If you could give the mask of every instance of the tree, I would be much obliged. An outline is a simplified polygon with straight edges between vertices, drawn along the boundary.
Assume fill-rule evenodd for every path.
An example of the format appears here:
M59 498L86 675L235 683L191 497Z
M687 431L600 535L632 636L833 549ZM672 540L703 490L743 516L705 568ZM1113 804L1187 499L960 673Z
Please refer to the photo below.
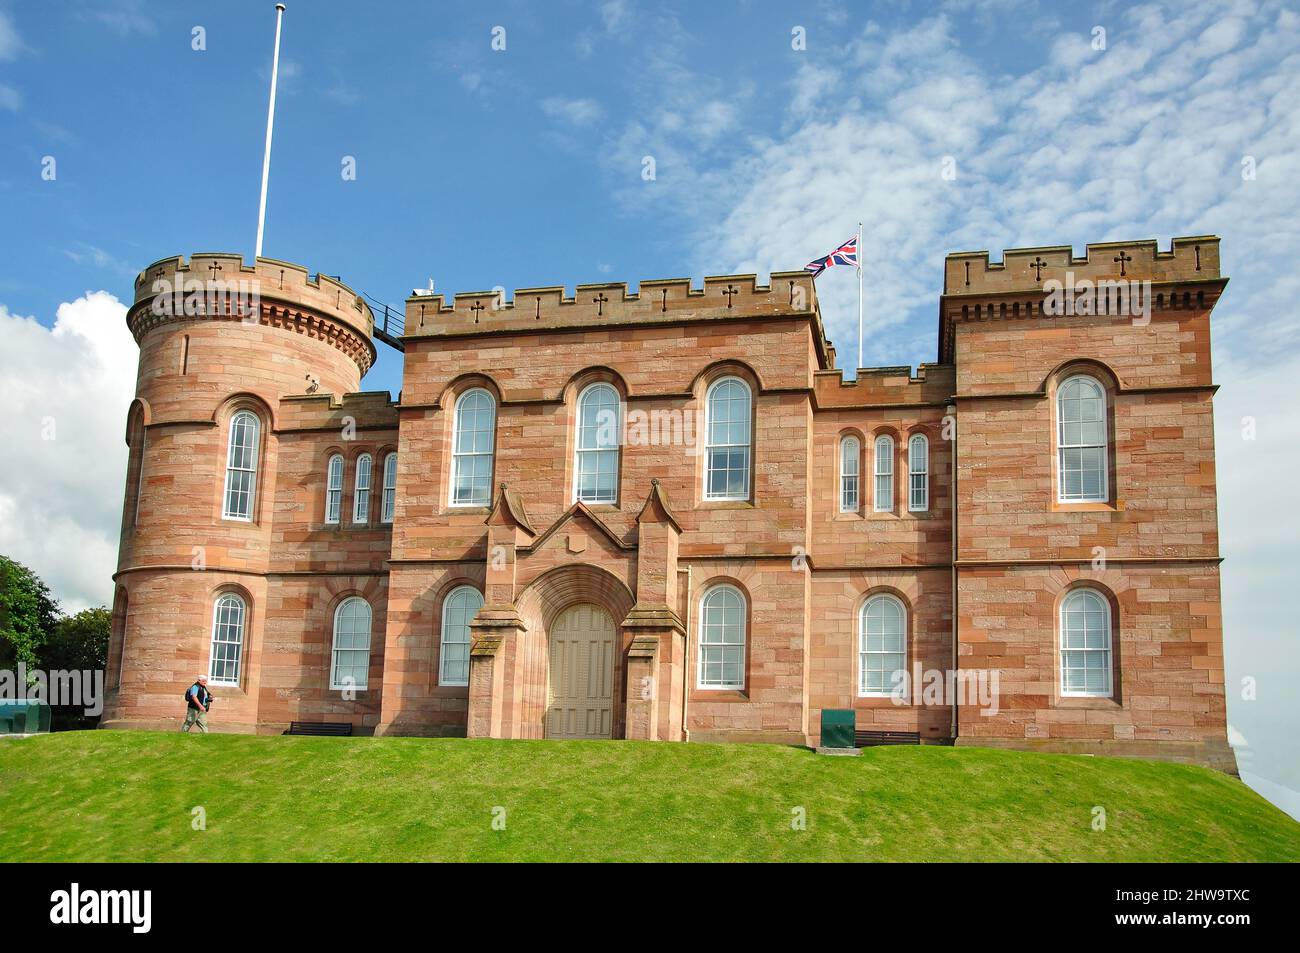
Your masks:
M42 667L48 672L63 671L80 671L103 672L106 667L112 614L105 606L83 610L73 615L59 619L39 655ZM98 721L98 716L87 716L81 708L60 705L53 708L51 729L55 731L94 728Z
M52 634L59 615L59 607L46 586L31 570L19 563L4 556L0 556L0 668L15 669L20 662L30 670L40 667L42 648Z
M71 616L67 616L58 620L40 655L42 667L48 670L101 670L106 668L111 624L111 612L106 606L85 609Z

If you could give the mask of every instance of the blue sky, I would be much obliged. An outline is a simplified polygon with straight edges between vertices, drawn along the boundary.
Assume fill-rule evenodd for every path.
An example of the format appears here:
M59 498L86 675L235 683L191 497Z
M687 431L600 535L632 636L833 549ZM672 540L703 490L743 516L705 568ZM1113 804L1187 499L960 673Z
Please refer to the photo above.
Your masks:
M265 253L331 274L391 304L432 279L442 292L725 273L797 269L867 224L867 365L932 362L942 257L951 250L1065 244L1217 233L1231 286L1215 314L1216 416L1231 725L1245 766L1282 787L1272 795L1300 814L1300 711L1295 617L1287 598L1300 584L1291 511L1279 508L1279 486L1300 464L1291 382L1300 377L1300 14L1281 0L1069 4L963 0L934 3L405 3L363 5L296 0L286 14ZM252 255L274 19L273 3L0 2L0 371L0 442L16 454L0 490L0 549L29 562L72 607L107 600L121 506L122 422L134 375L134 348L120 321L135 273L157 258L212 249ZM824 317L844 364L852 364L857 282L849 269L834 269L818 280ZM383 346L365 388L399 390L400 358ZM46 417L60 420L60 440L45 445L31 436ZM356 181L340 176L344 156L356 158ZM205 29L206 51L191 49L193 27ZM655 180L642 179L643 157L655 157ZM54 157L57 178L41 179L44 157ZM1241 679L1255 679L1256 700L1242 698ZM506 50L490 47L496 26L505 28ZM791 48L796 26L806 33L806 49ZM950 156L958 175L940 175Z

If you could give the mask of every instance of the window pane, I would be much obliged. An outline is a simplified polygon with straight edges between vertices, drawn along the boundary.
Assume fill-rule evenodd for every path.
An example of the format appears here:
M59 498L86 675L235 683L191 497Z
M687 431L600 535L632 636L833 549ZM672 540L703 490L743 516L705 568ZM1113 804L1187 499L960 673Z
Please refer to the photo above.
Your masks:
M462 586L451 593L444 604L439 665L440 669L439 685L463 686L468 684L469 654L471 635L469 624L482 605L482 595L472 587Z
M351 689L363 690L367 688L372 615L369 603L358 597L350 597L340 604L335 613L331 688L338 690Z
M745 634L745 607L743 599L735 589L729 586L719 586L708 591L702 601L699 655L699 686L707 688L744 688Z
M859 645L859 694L886 694L894 691L897 672L906 670L906 656L905 614L900 604L893 597L877 596L869 599L861 611Z

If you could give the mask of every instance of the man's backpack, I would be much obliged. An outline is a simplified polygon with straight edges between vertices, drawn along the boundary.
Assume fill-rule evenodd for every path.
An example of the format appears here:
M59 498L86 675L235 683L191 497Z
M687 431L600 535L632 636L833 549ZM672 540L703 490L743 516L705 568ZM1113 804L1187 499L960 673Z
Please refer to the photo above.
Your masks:
M198 685L200 693L206 691L196 682L186 689L182 696L188 704L191 699L191 689ZM202 695L196 695L194 700L197 702Z

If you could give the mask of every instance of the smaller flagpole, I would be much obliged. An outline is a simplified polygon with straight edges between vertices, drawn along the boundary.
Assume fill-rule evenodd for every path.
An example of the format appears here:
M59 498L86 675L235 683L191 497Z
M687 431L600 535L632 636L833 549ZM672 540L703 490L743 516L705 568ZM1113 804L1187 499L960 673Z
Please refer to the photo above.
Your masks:
M286 7L284 3L276 3L277 16L266 133L259 208L255 258L261 258L263 247L264 227L274 116L275 110L282 17Z
M859 226L857 246L857 270L859 287L858 330L858 368L863 368L863 273L862 222L859 222ZM855 380L857 375L855 369Z

